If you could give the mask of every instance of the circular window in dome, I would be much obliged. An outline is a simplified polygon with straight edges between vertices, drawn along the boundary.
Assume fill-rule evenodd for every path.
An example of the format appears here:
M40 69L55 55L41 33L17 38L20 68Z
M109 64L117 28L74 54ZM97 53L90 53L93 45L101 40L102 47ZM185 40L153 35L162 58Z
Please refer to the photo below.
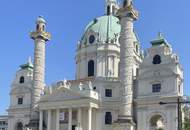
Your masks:
M94 43L95 40L95 36L94 35L90 35L89 40L90 45L91 44Z

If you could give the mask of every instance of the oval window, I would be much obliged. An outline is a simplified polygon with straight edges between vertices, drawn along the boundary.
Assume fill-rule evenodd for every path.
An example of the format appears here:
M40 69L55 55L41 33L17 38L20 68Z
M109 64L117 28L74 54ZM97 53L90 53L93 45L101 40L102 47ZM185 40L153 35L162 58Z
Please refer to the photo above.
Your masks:
M95 40L95 36L94 35L90 35L89 40L90 45L91 44L94 43Z
M153 58L153 64L160 64L161 62L161 56L157 55L156 54Z

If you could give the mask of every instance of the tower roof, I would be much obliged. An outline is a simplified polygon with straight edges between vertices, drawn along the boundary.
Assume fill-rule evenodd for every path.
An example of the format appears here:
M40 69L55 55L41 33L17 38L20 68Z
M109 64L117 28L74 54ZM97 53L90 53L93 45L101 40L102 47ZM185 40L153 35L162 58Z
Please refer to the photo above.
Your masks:
M33 69L33 65L32 62L31 57L29 57L28 62L26 64L20 65L20 68L23 69Z
M111 2L118 3L117 0L106 0L106 4L107 2Z
M46 23L46 20L42 17L44 16L39 16L37 19L36 23Z
M151 41L152 46L158 46L163 44L169 46L169 43L167 41L163 36L161 32L159 32L158 35L158 37L154 40Z

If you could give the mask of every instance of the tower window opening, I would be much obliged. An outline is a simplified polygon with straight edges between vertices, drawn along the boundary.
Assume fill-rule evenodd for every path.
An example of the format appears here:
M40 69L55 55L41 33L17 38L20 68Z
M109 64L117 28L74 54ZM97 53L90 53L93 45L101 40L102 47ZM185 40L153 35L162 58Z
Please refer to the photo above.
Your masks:
M37 24L36 29L38 32L39 28L39 24Z
M127 3L127 0L124 0L123 5L123 7L126 7Z
M111 10L109 4L107 7L107 15L110 15L111 14Z
M115 6L112 6L112 14L115 14L116 10L115 12Z
M23 103L23 98L18 98L18 105L22 105Z
M112 124L112 116L111 112L106 112L105 117L105 124L109 125Z
M161 56L157 55L156 54L153 58L153 64L156 64L154 65L159 64L161 63Z
M43 24L42 28L44 32L45 30L45 26Z
M88 63L88 77L94 76L94 61L92 60L91 59Z
M21 76L19 82L21 84L23 84L25 79L23 78L25 77Z

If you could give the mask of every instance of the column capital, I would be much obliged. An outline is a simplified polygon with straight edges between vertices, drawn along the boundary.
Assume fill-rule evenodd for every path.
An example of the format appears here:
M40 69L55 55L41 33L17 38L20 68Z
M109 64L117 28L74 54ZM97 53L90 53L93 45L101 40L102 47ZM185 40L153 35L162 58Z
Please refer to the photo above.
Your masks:
M36 30L30 33L30 37L35 40L36 39L42 39L46 41L49 41L51 39L51 35L48 31L47 33L45 29L46 27L46 23L45 19L41 16L39 16L36 22Z
M125 17L129 17L133 19L133 20L137 20L139 16L139 15L138 11L134 8L133 3L131 0L125 0L122 8L120 8L117 14L120 18Z

